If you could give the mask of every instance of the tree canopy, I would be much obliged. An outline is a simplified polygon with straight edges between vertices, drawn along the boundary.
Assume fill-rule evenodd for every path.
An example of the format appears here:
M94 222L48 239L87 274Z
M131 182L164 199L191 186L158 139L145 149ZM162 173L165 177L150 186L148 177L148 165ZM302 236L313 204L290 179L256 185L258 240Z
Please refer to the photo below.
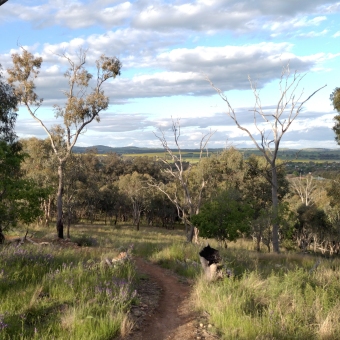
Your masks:
M334 109L338 112L340 113L340 88L338 87L334 89L330 96L330 99ZM335 139L339 145L340 143L340 114L339 114L334 117L335 124L333 128L333 130L336 136L335 135Z
M210 238L215 238L226 244L226 241L235 241L241 234L249 231L250 225L250 220L253 214L253 212L249 204L242 200L241 194L235 190L221 191L216 198L204 204L198 214L191 217L191 222L199 227L200 236Z
M17 116L16 109L18 101L12 87L7 83L4 80L1 73L1 64L0 66L0 139L8 142L12 142L15 140L16 136L14 132L14 127Z

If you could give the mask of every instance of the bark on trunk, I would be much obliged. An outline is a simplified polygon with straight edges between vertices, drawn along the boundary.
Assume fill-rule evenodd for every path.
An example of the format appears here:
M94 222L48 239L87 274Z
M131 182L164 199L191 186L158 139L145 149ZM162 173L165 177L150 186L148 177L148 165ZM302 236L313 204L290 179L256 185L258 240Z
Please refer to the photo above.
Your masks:
M71 217L71 209L69 205L68 209L67 220L67 239L70 239L70 233Z
M275 163L271 164L272 168L272 197L273 217L273 222L272 237L273 251L277 253L279 253L279 233L278 212L278 192L277 177L277 173Z
M195 228L191 223L189 224L190 228L189 233L187 235L187 241L191 243L192 243L192 242L194 235Z
M140 227L140 220L141 216L140 215L140 211L137 211L136 213L135 222L136 226L136 230L139 231Z
M57 230L58 238L63 239L64 237L63 233L64 231L63 222L62 205L63 185L63 164L61 161L58 166L58 172L59 182L57 196L57 219L56 226Z
M4 237L2 229L0 226L0 244L3 244L5 240L5 235Z

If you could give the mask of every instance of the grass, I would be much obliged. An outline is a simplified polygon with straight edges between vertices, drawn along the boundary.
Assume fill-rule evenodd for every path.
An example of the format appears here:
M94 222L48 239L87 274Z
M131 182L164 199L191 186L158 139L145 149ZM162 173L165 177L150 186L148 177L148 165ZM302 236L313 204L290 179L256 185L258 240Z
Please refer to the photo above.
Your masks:
M103 265L103 259L115 257L122 250L133 249L133 254L140 256L171 270L184 277L190 279L193 285L192 298L194 308L209 315L209 321L221 339L316 339L340 339L340 258L329 259L289 252L278 254L254 252L252 241L244 239L228 245L228 249L219 249L226 267L232 270L233 277L210 283L206 282L201 274L198 253L202 247L184 242L184 231L142 227L139 233L127 225L118 227L99 225L79 225L70 229L74 240L89 247L72 249L30 246L0 248L0 339L111 339L128 331L130 327L127 311L132 303L137 303L133 287L136 279L135 270L131 262L112 268ZM52 231L37 228L35 236L40 237ZM210 245L217 248L217 242L209 240Z
M136 294L133 290L134 268L129 261L111 268L103 264L100 258L113 257L117 254L113 251L105 253L97 249L95 251L36 246L32 245L27 245L20 247L7 246L0 248L0 339L104 339L111 339L125 331L123 326L127 327L126 320L126 313L130 305L134 302Z

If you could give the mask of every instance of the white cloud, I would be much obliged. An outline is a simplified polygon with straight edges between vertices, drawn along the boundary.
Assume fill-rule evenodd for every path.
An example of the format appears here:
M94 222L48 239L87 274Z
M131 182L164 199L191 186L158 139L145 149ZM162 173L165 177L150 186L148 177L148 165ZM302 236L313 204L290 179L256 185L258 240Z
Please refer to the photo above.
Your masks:
M335 38L340 37L340 31L338 31L331 37Z
M273 30L318 25L325 20L324 14L335 11L339 11L339 3L335 0L328 0L326 4L321 0L307 0L291 2L259 0L255 2L251 0L235 1L226 0L206 1L192 1L173 3L166 1L156 1L152 3L144 1L136 2L109 0L82 1L52 0L33 6L14 2L9 2L0 13L0 20L22 20L31 22L36 28L56 25L77 29L95 26L101 26L107 29L127 24L139 29L150 29L154 31L175 30L179 29L210 32L224 29L242 32L250 32L256 28L267 27ZM318 15L313 18L308 19L305 13L314 13ZM271 23L263 24L264 20Z
M298 35L302 37L312 38L322 36L327 34L328 32L328 30L326 29L320 32L317 32L313 31L306 33L302 33Z
M207 77L223 90L240 89L249 89L248 74L259 88L279 77L281 68L285 64L289 62L292 69L302 72L310 70L317 65L321 66L323 61L334 57L323 53L301 57L297 56L291 52L292 45L288 43L260 43L251 45L210 47L199 46L194 48L178 48L165 53L161 50L153 56L148 53L139 55L139 65L154 68L154 72L143 73L142 68L138 74L129 78L125 76L123 67L122 76L105 85L105 91L112 99L125 100L134 98L185 95L213 95L212 90L205 79ZM55 101L60 102L64 97L61 91L67 87L66 79L62 75L63 69L60 62L64 62L64 69L68 61L55 55L65 48L73 59L82 43L89 47L88 58L91 66L99 53L95 48L95 38L91 36L86 39L74 39L68 42L52 45L45 45L41 55L46 63L37 80L37 91L44 100L45 105L51 105ZM107 51L110 45L116 41L117 36L113 33L111 37L97 36L97 43L100 47L100 54ZM135 63L125 57L121 58L123 66L127 64L131 66ZM56 73L60 68L60 74Z

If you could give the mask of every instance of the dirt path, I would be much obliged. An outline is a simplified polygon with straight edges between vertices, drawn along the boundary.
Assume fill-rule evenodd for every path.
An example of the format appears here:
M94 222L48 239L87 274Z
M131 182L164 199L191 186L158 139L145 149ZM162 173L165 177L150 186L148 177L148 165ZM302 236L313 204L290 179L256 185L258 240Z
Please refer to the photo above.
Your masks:
M179 279L169 271L139 258L135 258L135 260L138 272L146 275L144 282L138 291L141 297L142 302L139 308L131 311L137 321L135 328L132 333L123 339L130 340L182 340L203 339L208 340L217 339L208 332L208 325L206 321L191 309L190 296L190 284L179 282Z

